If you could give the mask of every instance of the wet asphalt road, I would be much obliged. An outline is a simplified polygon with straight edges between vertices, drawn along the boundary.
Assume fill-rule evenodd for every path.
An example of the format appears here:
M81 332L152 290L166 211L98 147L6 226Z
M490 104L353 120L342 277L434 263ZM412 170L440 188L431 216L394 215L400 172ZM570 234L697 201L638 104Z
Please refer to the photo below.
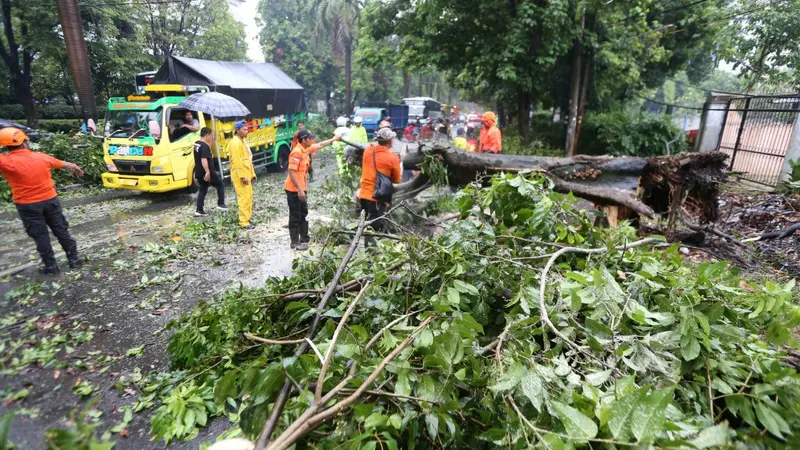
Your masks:
M256 229L237 242L223 244L209 243L208 253L165 263L164 273L176 277L171 283L139 289L134 288L147 270L147 254L141 250L149 243L164 243L179 236L183 228L193 222L194 196L183 192L158 195L114 191L76 192L62 195L62 206L81 250L91 262L79 270L65 270L57 276L40 276L34 266L0 281L0 316L12 325L0 324L0 394L5 402L0 403L0 414L16 411L9 440L22 450L44 448L44 430L65 426L70 413L85 406L90 399L98 399L94 413L98 434L120 423L123 415L119 408L134 401L137 393L114 388L122 376L130 379L136 369L145 372L168 368L167 333L155 334L169 322L196 305L233 285L261 286L268 276L289 276L295 254L289 249L285 195L282 189L285 174L261 172L254 194ZM0 209L0 271L38 260L33 242L25 234L13 209L6 206ZM127 437L114 436L117 449L197 449L202 441L212 440L229 426L226 420L214 420L194 441L167 445L149 440L149 412L134 415L133 421L126 427ZM12 360L23 350L9 351L11 342L25 342L23 348L64 331L75 333L79 330L94 334L88 342L60 347L52 360L41 361L18 370ZM316 178L310 189L322 189L325 178L335 174L335 160L329 153L315 158ZM96 387L94 395L82 398L73 391L73 386L84 380ZM310 220L326 220L324 205L310 201ZM234 215L236 203L232 188L226 188L226 197ZM144 345L142 356L126 356L127 350ZM28 330L20 323L35 318L35 327ZM14 401L9 398L25 389L28 396ZM32 290L32 294L14 297L20 289ZM114 360L109 363L97 363L104 354ZM213 204L214 192L210 192L207 205ZM64 257L53 238L54 249Z

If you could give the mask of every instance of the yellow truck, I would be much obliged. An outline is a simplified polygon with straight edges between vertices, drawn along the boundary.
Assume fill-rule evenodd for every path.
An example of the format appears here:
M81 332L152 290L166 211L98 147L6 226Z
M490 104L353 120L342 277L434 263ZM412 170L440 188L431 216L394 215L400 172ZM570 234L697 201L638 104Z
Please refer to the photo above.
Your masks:
M275 165L285 170L292 140L298 122L305 119L303 89L272 64L260 63L224 63L174 57L170 57L156 75L153 83L143 87L143 93L109 100L104 132L104 157L108 171L101 177L106 188L136 190L150 192L165 192L194 186L193 174L194 170L193 143L199 139L199 133L179 126L186 121L188 111L201 127L216 129L216 138L212 150L215 160L215 169L227 174L227 155L226 146L233 133L234 118L212 118L198 111L189 111L178 105L187 95L213 90L230 95L244 103L252 113L247 118L249 132L246 141L252 150L256 167ZM284 89L276 89L275 78L280 78ZM195 84L173 83L169 81L189 81ZM204 78L198 75L207 72Z

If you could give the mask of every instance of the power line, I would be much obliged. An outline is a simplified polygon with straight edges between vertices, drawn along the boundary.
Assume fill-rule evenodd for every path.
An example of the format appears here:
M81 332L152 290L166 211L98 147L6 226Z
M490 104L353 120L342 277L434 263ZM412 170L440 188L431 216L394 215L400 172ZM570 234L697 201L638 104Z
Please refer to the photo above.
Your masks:
M687 106L683 105L671 104L651 99L636 93L635 96L648 101L655 104L672 107L700 111L705 110L701 107Z
M621 20L613 23L611 24L614 25L625 22L636 17L653 12L655 7L665 2L667 0L661 0L661 1L654 3L649 9L645 10L641 10L628 16ZM662 11L658 11L659 14L665 14L683 9L687 9L693 6L710 1L708 0L696 0L695 2L688 4L672 8Z

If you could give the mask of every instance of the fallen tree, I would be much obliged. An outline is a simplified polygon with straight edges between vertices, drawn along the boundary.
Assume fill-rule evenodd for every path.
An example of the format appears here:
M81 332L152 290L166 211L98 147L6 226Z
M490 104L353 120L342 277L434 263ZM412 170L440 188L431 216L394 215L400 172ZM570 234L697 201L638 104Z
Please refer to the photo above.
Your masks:
M602 206L621 206L647 217L679 210L675 205L691 204L697 211L702 223L716 220L718 213L717 199L719 183L726 178L726 154L717 152L689 154L649 158L580 155L566 158L480 153L469 153L442 143L409 145L401 153L404 169L424 170L426 162L432 157L438 158L448 169L447 180L452 186L463 186L485 176L503 172L514 173L525 171L537 171L546 174L553 182L555 191L573 194ZM424 173L415 179L396 186L396 194L404 200L431 182ZM347 161L359 166L366 144L352 143L343 138L349 146Z
M317 448L571 448L665 448L694 449L739 447L786 448L800 429L800 376L782 364L800 317L800 307L792 300L794 282L759 285L738 277L725 263L685 265L678 250L656 238L638 240L632 227L605 228L593 226L594 216L575 207L574 202L550 191L544 177L507 174L493 177L485 186L469 185L460 198L460 220L442 226L442 233L433 239L409 235L403 240L384 239L378 251L352 252L366 223L361 219L349 248L328 249L298 262L292 277L268 280L265 290L231 290L173 323L169 349L173 372L148 376L138 387L163 402L154 416L153 432L165 440L190 438L210 416L226 414L260 449Z

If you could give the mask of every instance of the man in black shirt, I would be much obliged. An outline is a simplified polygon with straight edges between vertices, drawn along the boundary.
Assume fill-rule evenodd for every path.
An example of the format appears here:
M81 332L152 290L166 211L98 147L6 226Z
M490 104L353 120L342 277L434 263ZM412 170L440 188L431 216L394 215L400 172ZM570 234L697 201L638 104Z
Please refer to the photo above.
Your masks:
M199 187L195 217L208 216L204 209L204 205L205 199L209 186L213 185L217 189L218 201L217 209L223 211L229 210L225 205L224 185L217 172L213 170L213 163L210 145L214 138L211 128L205 127L200 130L200 139L194 145L195 173L195 177L198 183Z

